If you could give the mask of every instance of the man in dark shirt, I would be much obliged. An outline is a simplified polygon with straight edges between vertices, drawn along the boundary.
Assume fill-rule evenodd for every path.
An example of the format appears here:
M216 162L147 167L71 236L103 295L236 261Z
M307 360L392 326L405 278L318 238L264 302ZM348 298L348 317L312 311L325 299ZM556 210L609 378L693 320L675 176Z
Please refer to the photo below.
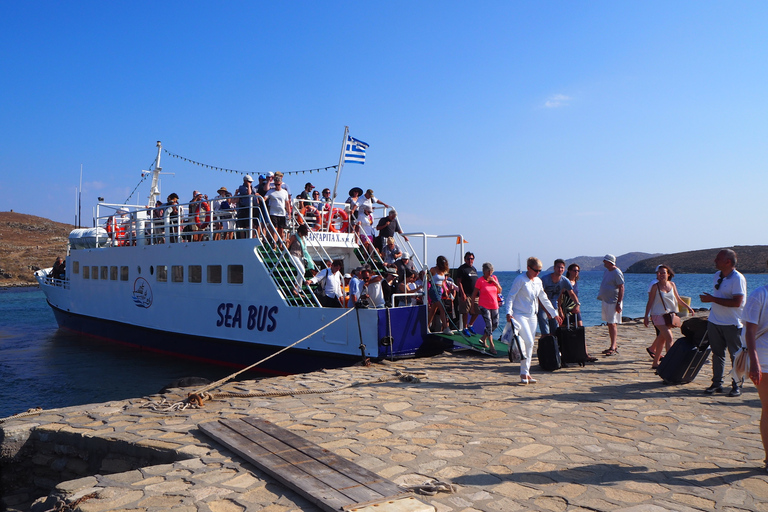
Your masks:
M394 209L390 209L389 213L386 217L382 217L375 228L379 231L379 234L374 241L374 247L381 253L385 242L388 237L394 237L395 233L400 233L406 241L408 241L408 237L404 235L397 219L397 213Z
M464 334L470 336L476 333L472 327L479 314L477 306L471 299L472 294L474 290L476 280L478 279L477 269L473 265L475 255L471 252L466 252L464 256L464 263L456 270L454 280L459 284L458 289L459 311L463 316Z

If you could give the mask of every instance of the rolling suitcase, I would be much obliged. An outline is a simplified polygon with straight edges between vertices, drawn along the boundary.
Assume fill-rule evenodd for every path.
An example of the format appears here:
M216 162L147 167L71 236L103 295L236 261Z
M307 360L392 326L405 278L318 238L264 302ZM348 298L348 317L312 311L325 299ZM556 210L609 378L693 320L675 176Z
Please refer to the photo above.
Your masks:
M537 355L540 367L546 371L554 371L561 368L561 358L557 338L552 335L547 335L540 338L538 344Z
M708 342L701 343L701 346L688 338L684 337L674 342L670 349L661 361L656 373L661 377L666 384L681 384L688 383L694 380L711 353L711 349Z
M682 322L681 331L682 335L695 343L699 344L702 342L707 331L708 320L706 318L698 317L692 317Z
M576 363L582 366L590 359L587 352L584 327L577 327L575 319L572 327L570 321L572 315L566 315L566 326L562 326L558 327L556 334L561 353L561 362L565 364L570 363Z

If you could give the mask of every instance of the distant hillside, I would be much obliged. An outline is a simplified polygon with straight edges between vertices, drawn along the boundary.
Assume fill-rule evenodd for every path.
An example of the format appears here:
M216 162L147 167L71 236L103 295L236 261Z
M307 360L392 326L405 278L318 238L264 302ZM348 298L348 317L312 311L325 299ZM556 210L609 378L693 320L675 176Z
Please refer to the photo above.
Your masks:
M68 234L75 226L56 222L36 216L12 212L0 212L0 286L36 285L33 275L35 269L51 267L57 256L66 256Z
M708 249L655 256L639 261L623 270L628 273L654 273L656 266L663 263L671 266L675 273L714 273L716 270L714 266L714 259L721 248ZM768 246L762 245L758 246L735 246L730 248L736 252L738 259L737 267L741 273L764 273L768 272L766 264L768 257Z
M566 259L567 266L573 263L578 264L582 271L600 270L604 270L603 259L604 255L598 256L580 256ZM639 261L652 257L661 256L660 253L631 252L623 255L617 256L617 266L622 270ZM551 271L553 267L551 266L546 270Z

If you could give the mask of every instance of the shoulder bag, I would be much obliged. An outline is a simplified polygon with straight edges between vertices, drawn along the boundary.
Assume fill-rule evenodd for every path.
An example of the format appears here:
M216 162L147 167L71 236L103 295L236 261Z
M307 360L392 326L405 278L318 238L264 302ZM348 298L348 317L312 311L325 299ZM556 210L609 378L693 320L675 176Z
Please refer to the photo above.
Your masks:
M681 319L676 312L666 312L662 315L666 326L673 328L677 328L681 327L682 323ZM657 282L657 291L659 295L661 301L666 311L666 306L663 297Z

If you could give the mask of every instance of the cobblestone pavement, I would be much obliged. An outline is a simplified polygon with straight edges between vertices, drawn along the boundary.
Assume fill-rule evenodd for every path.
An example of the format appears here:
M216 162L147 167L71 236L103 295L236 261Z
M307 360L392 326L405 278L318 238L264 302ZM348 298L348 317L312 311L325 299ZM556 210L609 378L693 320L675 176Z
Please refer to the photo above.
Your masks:
M207 402L204 408L170 413L140 407L160 396L66 409L10 423L36 425L40 429L122 441L159 450L171 450L188 459L166 464L91 476L59 484L57 491L71 501L82 499L74 509L89 512L107 510L314 511L319 509L205 437L196 425L220 417L255 416L269 420L398 483L412 485L435 479L455 484L458 492L421 497L441 512L542 510L557 511L768 510L768 475L762 468L763 452L758 429L760 410L756 389L748 383L741 398L702 394L712 375L709 362L694 383L682 386L665 386L651 370L646 350L654 331L633 323L619 327L619 354L593 364L546 373L533 369L538 384L518 385L518 366L503 360L465 353L230 384L225 389L236 392L310 390L393 375L395 369L427 373L419 383L394 381L346 388L332 393L266 398L228 398ZM590 350L596 354L609 345L605 326L587 329Z

